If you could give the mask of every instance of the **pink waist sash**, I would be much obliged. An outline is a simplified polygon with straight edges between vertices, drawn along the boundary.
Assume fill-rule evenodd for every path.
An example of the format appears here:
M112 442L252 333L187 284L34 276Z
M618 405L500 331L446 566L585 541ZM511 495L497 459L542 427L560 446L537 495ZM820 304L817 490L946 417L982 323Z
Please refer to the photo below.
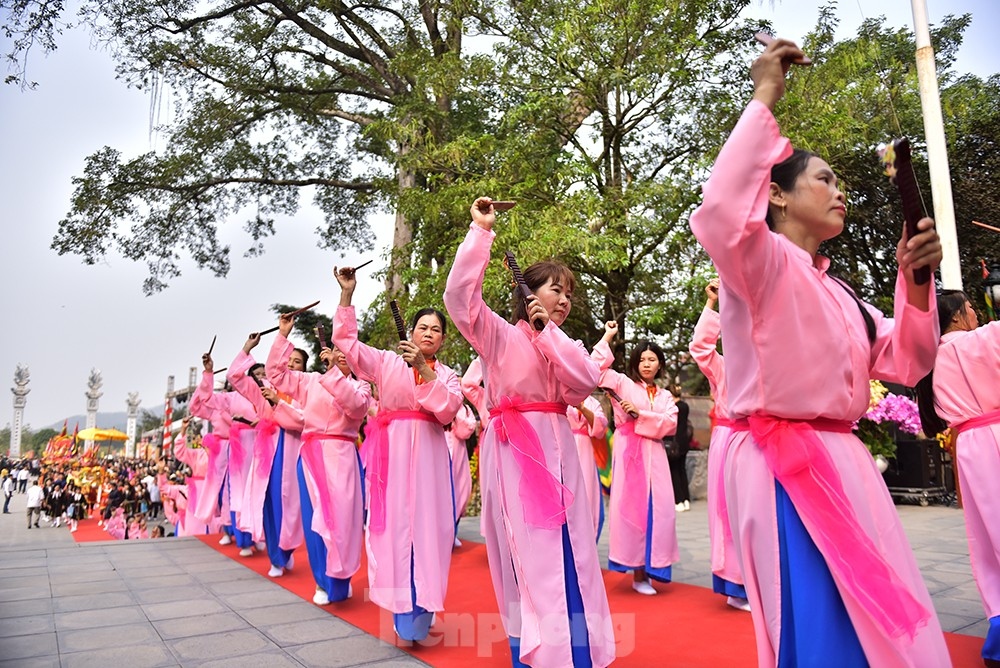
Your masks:
M964 422L957 424L952 427L958 435L959 434L970 429L997 424L1000 423L1000 410L996 410L970 419Z
M909 647L918 630L930 617L930 613L910 592L861 526L842 484L841 477L817 431L851 433L851 422L820 419L805 421L786 420L766 415L753 415L735 423L734 430L749 431L773 475L785 490L813 540L838 582L882 631L899 647Z
M616 434L624 443L623 458L625 477L622 495L622 517L624 521L640 531L645 531L647 525L648 505L648 490L646 484L646 474L641 439L634 431L635 425L634 421L628 421L617 427Z
M545 454L537 434L523 413L532 412L559 414L565 419L567 405L556 402L522 402L519 398L506 396L501 399L499 406L489 410L490 420L496 430L499 442L508 444L512 448L514 459L520 471L519 495L525 522L531 526L548 529L560 528L566 521L566 509L573 503L573 493L546 467Z
M736 421L731 419L727 418L716 417L714 421L714 426L727 427L732 428L736 425Z
M368 422L368 432L365 445L366 454L365 459L366 475L368 483L369 505L369 530L377 534L384 533L386 526L386 494L389 470L388 461L389 451L388 428L389 423L396 420L418 420L439 424L437 419L430 414L419 410L401 410L397 411L381 411Z

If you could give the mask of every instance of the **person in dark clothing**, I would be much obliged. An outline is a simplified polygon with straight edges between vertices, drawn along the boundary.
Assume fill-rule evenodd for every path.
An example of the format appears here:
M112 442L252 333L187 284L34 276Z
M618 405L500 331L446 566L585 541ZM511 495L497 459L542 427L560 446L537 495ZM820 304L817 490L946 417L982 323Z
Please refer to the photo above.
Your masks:
M689 484L686 467L686 459L689 451L693 433L689 420L689 405L680 398L680 389L672 386L670 390L674 397L678 412L677 428L676 433L665 438L664 443L667 452L677 512L682 512L690 509L690 497Z

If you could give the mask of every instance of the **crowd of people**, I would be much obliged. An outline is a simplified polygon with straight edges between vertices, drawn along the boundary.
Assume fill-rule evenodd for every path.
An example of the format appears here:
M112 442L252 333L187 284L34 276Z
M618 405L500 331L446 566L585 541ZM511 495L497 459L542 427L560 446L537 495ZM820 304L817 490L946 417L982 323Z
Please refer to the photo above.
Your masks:
M391 613L400 639L424 640L444 604L456 529L471 488L465 439L479 429L478 478L490 575L515 666L606 666L616 658L611 615L596 546L606 518L610 536L609 570L626 573L637 595L657 595L679 557L675 514L690 508L681 462L690 442L686 406L663 387L664 353L650 340L633 344L623 371L613 369L617 322L607 322L603 339L590 351L560 328L571 312L575 278L569 267L553 260L527 266L507 320L483 300L482 287L498 221L492 198L472 202L470 230L456 252L443 298L450 321L479 356L461 377L437 356L448 332L449 318L431 307L416 311L396 351L380 350L360 341L352 299L358 281L353 267L333 268L341 292L330 341L321 339L324 372L307 372L308 354L289 341L295 317L283 314L266 359L252 357L262 337L253 333L228 367L226 387L217 391L210 353L189 410L211 427L193 443L186 422L173 446L186 476L122 466L95 486L108 492L95 501L57 469L45 476L44 504L50 519L104 502L101 521L143 535L130 518L159 511L151 490L158 490L179 536L222 531L243 557L265 550L275 578L294 567L292 552L304 544L319 606L355 597L351 584L366 549L370 602ZM983 660L1000 661L1000 569L992 484L1000 470L1000 406L995 392L1000 335L996 323L979 329L964 294L938 307L933 283L919 283L914 270L935 269L942 255L933 220L926 218L896 246L898 269L893 318L887 318L832 275L818 245L842 233L847 209L833 169L817 155L791 148L773 117L789 66L805 59L793 43L775 39L753 65L754 94L713 167L690 225L717 269L689 351L710 382L715 403L709 460L709 510L713 587L733 607L751 611L760 666L950 666L941 626L883 480L851 426L868 408L870 378L929 387L926 424L956 430L974 570L991 621ZM610 498L604 504L591 441L614 428ZM612 423L594 394L611 397Z

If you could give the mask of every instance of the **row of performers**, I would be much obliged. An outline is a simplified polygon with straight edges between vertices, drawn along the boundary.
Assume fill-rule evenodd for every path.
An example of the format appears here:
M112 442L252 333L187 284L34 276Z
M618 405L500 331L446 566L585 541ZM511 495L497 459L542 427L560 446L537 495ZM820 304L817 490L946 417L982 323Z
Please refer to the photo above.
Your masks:
M655 595L650 578L669 583L678 552L670 471L662 440L677 428L677 410L673 396L656 385L665 361L659 346L645 341L633 350L628 376L610 369L617 323L607 323L605 336L590 355L558 329L570 312L574 277L562 263L546 262L529 267L524 276L539 294L519 307L518 323L508 324L486 309L479 294L476 320L486 315L495 334L531 335L498 364L476 359L461 379L436 357L446 335L446 316L431 308L418 311L411 320L411 339L399 343L402 354L374 349L358 341L352 296L357 280L351 267L334 272L342 287L341 304L333 320L333 347L321 350L326 373L306 372L307 355L288 341L294 320L283 315L265 365L251 357L261 335L253 333L227 370L232 391L213 391L214 361L204 354L202 379L190 402L191 414L212 422L201 448L187 447L184 427L174 446L175 457L191 466L178 534L191 535L224 528L247 557L257 541L265 542L274 577L290 567L291 552L304 541L317 588L313 601L321 605L351 597L350 579L359 568L362 545L368 550L370 600L393 613L396 632L406 641L426 638L435 612L442 610L457 522L469 498L471 479L465 443L478 422L462 399L474 404L484 424L480 465L483 502L482 528L494 566L493 578L516 659L540 665L589 662L590 638L604 638L596 647L605 661L614 656L614 639L595 546L605 515L592 439L605 436L608 424L602 405L591 393L599 383L615 395L616 444L610 505L611 569L632 574L635 591ZM558 568L528 555L527 543L563 555ZM484 272L491 238L476 233L474 256ZM745 598L738 572L716 590ZM517 385L518 393L492 398L502 372L513 376L500 387ZM566 621L552 638L540 633L549 616ZM575 627L581 637L569 637L573 613L596 628ZM540 332L525 321L545 321ZM178 499L177 487L165 493ZM715 350L714 340L700 347Z
M746 586L760 666L947 666L952 664L934 608L890 497L870 455L850 427L868 410L870 378L913 386L935 368L933 408L958 432L958 452L976 575L992 625L982 653L987 661L999 660L996 516L989 488L999 476L998 326L969 327L967 300L939 314L932 283L917 282L915 269L936 269L943 254L931 218L899 240L894 318L887 318L829 275L818 244L843 232L847 206L832 169L819 156L792 149L773 118L789 65L805 57L794 43L776 39L752 67L755 93L716 161L690 226L720 272L719 313L702 312L700 361L712 381L719 421L710 449L710 494L713 498L713 569L731 539L716 576ZM599 384L618 394L610 517L612 568L635 571L639 591L647 576L666 579L677 552L667 460L659 439L674 427L675 405L653 382L660 359L654 348L631 353L633 378L610 370L613 322L592 354L560 329L572 307L573 274L558 262L538 262L523 273L534 296L519 302L510 322L488 309L481 288L494 237L495 209L487 197L471 206L472 224L451 268L443 301L454 325L480 356L484 389L479 405L489 420L479 442L482 521L493 583L515 666L607 666L616 657L612 625L595 545L594 516L584 497L594 469L582 466L567 408L582 405ZM446 331L444 317L421 311L400 355L360 344L351 300L357 280L350 268L335 271L342 297L334 321L335 351L323 351L334 367L342 355L348 367L320 375L303 373L286 338L293 324L286 316L266 366L266 378L302 409L300 454L293 467L279 419L284 402L257 402L260 431L275 437L254 441L264 469L296 470L302 493L302 524L323 539L307 543L317 580L330 576L329 598L346 597L361 548L362 468L353 444L370 398L365 383L373 383L381 398L364 445L371 600L395 614L397 632L405 638L420 638L443 603L454 533L452 479L443 426L452 422L462 401L461 381L434 356ZM216 439L233 438L231 417L214 417ZM713 350L720 331L725 334L726 362ZM249 371L249 354L235 366Z

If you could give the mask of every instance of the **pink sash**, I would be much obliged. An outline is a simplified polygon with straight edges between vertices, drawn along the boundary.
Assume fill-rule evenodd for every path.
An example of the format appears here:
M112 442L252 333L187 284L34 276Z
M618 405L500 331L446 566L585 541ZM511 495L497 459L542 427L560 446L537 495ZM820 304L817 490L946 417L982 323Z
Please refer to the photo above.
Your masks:
M765 415L753 415L736 423L734 430L749 430L771 472L787 493L813 540L838 582L879 628L901 648L911 644L918 628L926 624L931 614L911 593L862 528L842 485L840 475L816 431L850 433L853 425L849 422L820 419L808 421L791 421Z
M235 511L240 530L244 530L242 518L243 500L248 477L253 445L247 446L244 442L244 431L253 431L254 427L235 420L230 429L230 436L229 440L230 448L228 468L230 489L230 509Z
M996 410L970 419L964 422L957 424L952 427L955 431L957 435L965 431L976 428L1000 423L1000 410Z
M343 570L342 561L334 538L337 530L334 520L334 513L330 512L335 506L335 500L327 482L325 462L322 453L322 441L332 439L355 443L355 437L346 435L310 432L304 434L300 454L304 470L308 473L307 481L311 478L313 482L313 489L306 491L315 493L315 497L310 493L310 497L313 501L313 516L311 529L322 537L327 548L327 570L336 572Z
M514 459L520 470L519 497L522 505L524 520L529 526L547 529L559 529L566 521L566 509L573 503L574 495L546 466L545 455L538 436L531 424L522 414L528 412L551 413L560 415L566 420L567 405L556 402L524 402L518 397L503 396L498 407L490 409L490 421L496 430L498 440L511 446Z
M367 436L365 440L363 461L365 466L368 485L369 511L369 530L376 534L384 533L386 526L386 494L389 470L388 461L389 453L388 426L391 421L404 419L424 421L439 424L437 419L428 413L418 410L399 410L397 411L381 411L368 421Z

